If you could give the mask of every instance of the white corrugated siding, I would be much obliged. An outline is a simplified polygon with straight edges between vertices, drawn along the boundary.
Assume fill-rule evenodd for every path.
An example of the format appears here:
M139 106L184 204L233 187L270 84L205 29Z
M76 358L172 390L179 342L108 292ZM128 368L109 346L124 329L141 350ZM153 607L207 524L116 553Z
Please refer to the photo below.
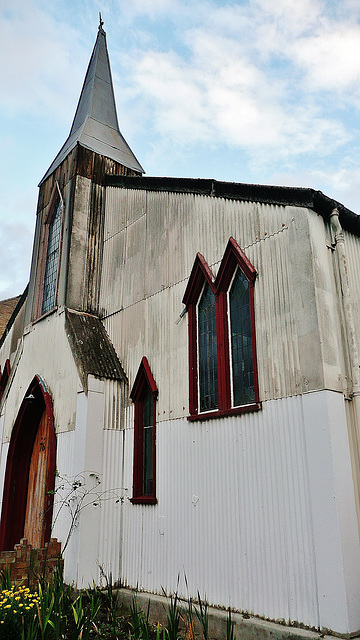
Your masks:
M348 272L352 299L353 311L355 322L355 329L357 333L358 350L360 343L360 324L358 320L360 316L360 239L350 233L344 232L346 245L346 255L348 263Z
M300 208L234 201L191 194L158 193L108 187L107 194L101 301L106 327L132 387L142 356L146 354L159 391L157 406L157 506L132 505L130 501L133 469L133 406L125 408L124 431L105 435L105 466L110 482L115 482L117 465L123 458L123 486L130 490L120 511L122 517L109 516L109 545L101 554L111 566L119 565L121 582L147 591L177 590L183 595L196 596L198 590L210 603L242 609L268 618L298 621L311 626L319 626L317 583L301 393L324 388L324 375L315 288L321 286L328 297L329 262L325 249L316 256L316 279L312 243L322 229L307 218L314 215ZM183 308L182 299L197 251L202 253L216 275L230 235L234 237L256 269L255 300L257 351L261 412L200 423L188 423L188 337L187 316L176 322ZM327 380L338 374L336 361ZM117 443L110 438L118 438L118 460L114 452ZM116 551L116 539L123 551ZM185 578L190 588L187 595Z
M346 255L348 266L348 272L352 305L352 310L357 343L358 355L360 355L360 322L359 324L360 313L360 239L348 232L344 232L345 240ZM360 527L360 417L359 413L360 407L360 403L359 398L355 398L352 403L346 403L347 412L349 424L349 434L352 445L351 453L352 457L353 471L357 503L359 527Z
M66 498L70 496L70 488L74 478L74 431L70 431L57 434L56 468L59 475L56 479L55 488L52 537L57 537L62 543L62 550L69 537L68 544L65 555L65 563L64 570L65 578L69 583L74 582L77 578L77 536L71 533L71 518L69 510L66 505Z
M117 380L111 380L109 379L104 381L105 403L104 429L119 429L123 427L123 421L122 417L124 409L124 383Z
M124 431L116 430L105 430L103 444L103 459L102 482L101 488L102 492L101 510L100 515L101 521L99 545L99 558L101 566L108 577L111 571L114 581L119 578L121 571L122 527L122 503L129 494L128 488L124 486L123 465L123 451Z
M177 417L187 414L188 394L187 317L175 324L183 307L182 300L196 254L199 250L216 273L230 235L234 236L257 270L255 289L256 326L260 395L262 400L295 395L307 390L321 387L322 368L320 358L306 356L318 342L316 322L306 308L309 299L315 309L315 292L311 277L299 279L299 270L309 271L311 264L311 249L306 211L288 207L233 201L188 194L142 192L110 188L107 200L103 277L101 292L106 327L132 385L142 356L146 353L159 388L169 390L167 397L159 395L159 410L162 416ZM301 358L309 371L302 372ZM303 342L299 347L299 333ZM128 208L132 217L129 221Z
M176 590L186 596L185 575L189 586L189 595L196 597L198 589L211 603L245 610L274 619L297 620L310 625L318 625L316 582L307 473L307 464L302 415L302 401L300 397L265 403L261 413L195 424L182 420L160 422L157 426L157 467L158 505L151 507L124 503L122 582L149 591ZM132 466L133 430L125 430L125 484L132 484Z

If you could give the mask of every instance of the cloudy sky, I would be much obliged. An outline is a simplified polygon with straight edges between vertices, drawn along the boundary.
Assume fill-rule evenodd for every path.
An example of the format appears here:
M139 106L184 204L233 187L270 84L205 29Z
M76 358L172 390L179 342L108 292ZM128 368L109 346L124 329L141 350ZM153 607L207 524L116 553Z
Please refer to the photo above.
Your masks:
M360 0L103 0L0 0L0 243L1 248L0 299L21 293L28 280L37 196L37 185L68 135L97 31L99 9L105 24L121 131L148 175L207 177L230 181L312 187L321 190L360 214Z

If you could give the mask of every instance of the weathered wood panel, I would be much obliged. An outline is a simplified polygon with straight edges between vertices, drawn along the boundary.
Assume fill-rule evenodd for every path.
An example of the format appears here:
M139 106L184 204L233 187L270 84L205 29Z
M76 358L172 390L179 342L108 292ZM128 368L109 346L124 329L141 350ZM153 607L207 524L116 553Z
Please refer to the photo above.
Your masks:
M29 477L24 530L24 536L33 547L40 548L44 546L45 540L45 514L47 507L47 495L46 491L47 479L47 473L50 449L48 422L48 417L45 409L40 421L32 452L29 473Z

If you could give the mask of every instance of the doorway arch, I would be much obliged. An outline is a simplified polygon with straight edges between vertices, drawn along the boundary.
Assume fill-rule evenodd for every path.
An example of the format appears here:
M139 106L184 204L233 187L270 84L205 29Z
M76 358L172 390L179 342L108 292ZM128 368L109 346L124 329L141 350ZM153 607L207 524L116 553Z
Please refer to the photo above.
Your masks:
M50 539L53 504L53 491L55 483L56 459L56 437L54 427L52 399L40 377L36 375L29 386L21 405L11 435L6 467L0 530L0 550L12 550L22 537L27 537L29 543L36 547L42 547Z

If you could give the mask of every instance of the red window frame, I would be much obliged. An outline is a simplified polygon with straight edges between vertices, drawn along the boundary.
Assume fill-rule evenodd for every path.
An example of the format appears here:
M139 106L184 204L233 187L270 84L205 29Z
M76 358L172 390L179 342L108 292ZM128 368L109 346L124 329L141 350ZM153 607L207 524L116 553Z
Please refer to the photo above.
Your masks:
M184 296L183 301L188 310L189 350L189 420L205 420L218 417L260 410L256 352L255 315L254 302L254 283L257 275L255 269L233 237L230 237L216 279L204 257L199 253L197 254ZM254 402L244 405L232 406L231 379L230 367L231 363L229 340L228 299L228 293L236 268L239 267L249 282L252 347L254 382ZM218 379L218 409L200 412L199 407L198 377L197 316L197 307L205 282L207 282L215 295L215 301L217 345Z
M156 491L156 402L158 390L154 379L146 356L143 356L142 360L130 394L130 397L134 403L135 416L134 417L134 451L133 474L133 495L130 501L134 504L157 504ZM152 465L153 477L152 490L151 494L144 495L143 490L143 483L144 465L143 458L144 424L144 397L147 390L150 391L152 399L152 418L153 422L152 429Z

